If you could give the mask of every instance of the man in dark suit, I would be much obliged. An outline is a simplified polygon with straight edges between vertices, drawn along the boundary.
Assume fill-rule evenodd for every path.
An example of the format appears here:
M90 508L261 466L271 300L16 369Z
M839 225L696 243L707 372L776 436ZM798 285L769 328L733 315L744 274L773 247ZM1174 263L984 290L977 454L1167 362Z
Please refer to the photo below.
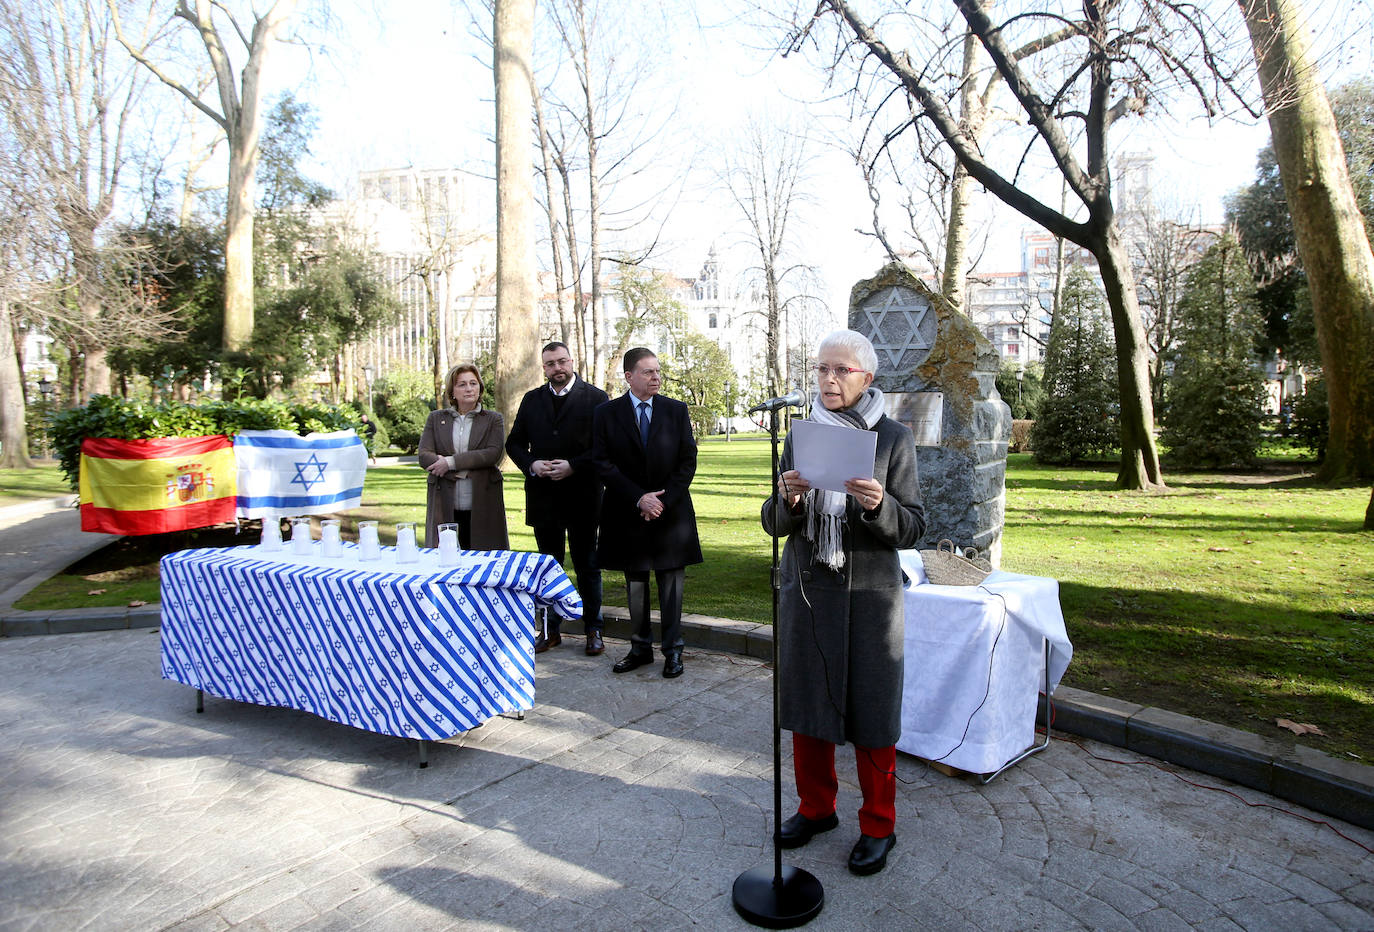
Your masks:
M529 391L523 397L504 448L525 476L526 523L533 528L539 551L563 562L565 533L584 607L585 654L595 656L604 652L601 611L602 589L601 572L596 559L597 519L602 487L591 457L593 411L608 400L605 392L576 377L570 352L563 342L551 342L542 349L541 358L547 385ZM535 640L536 654L561 644L560 619L550 611L544 632Z
M625 572L632 631L630 653L612 667L615 673L624 673L653 661L653 640L650 620L649 571L654 570L659 593L664 678L675 678L683 673L681 619L685 566L702 562L694 510L689 491L698 456L686 404L659 394L663 378L655 353L642 347L627 351L623 366L629 391L595 409L593 422L593 459L605 486L601 509L598 562L604 569L621 569Z

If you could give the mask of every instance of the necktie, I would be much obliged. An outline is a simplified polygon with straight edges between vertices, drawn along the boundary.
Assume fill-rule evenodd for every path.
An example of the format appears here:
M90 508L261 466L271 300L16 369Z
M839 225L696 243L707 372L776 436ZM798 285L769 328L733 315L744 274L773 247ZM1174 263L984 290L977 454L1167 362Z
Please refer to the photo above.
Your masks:
M642 401L638 403L638 423L642 444L647 447L650 423L648 410L649 406L647 402Z

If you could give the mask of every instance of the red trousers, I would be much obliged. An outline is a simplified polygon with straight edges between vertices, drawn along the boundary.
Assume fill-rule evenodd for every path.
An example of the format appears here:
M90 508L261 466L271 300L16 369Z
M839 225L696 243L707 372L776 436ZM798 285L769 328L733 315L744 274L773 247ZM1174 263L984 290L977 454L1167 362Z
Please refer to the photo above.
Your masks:
M896 765L896 747L865 748L855 745L858 780L863 794L863 804L859 811L860 832L871 837L884 838L893 833L895 823ZM838 784L835 768L835 744L794 732L793 741L795 782L800 799L799 812L808 819L822 819L835 812Z

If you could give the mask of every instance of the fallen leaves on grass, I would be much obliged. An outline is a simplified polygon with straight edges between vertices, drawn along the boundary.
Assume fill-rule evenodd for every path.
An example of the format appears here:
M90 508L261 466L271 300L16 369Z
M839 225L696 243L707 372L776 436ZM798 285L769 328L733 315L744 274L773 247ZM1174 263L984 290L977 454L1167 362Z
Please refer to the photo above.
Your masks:
M1276 724L1280 727L1289 730L1296 735L1314 734L1314 735L1326 737L1319 727L1312 724L1304 723L1296 723L1287 719L1276 719Z
M1209 552L1232 552L1231 548L1216 546L1207 547Z
M140 607L144 606L148 604L145 600L133 600L128 603L128 607Z
M92 596L104 594L107 590L103 588L99 588L97 589L88 590L87 595Z

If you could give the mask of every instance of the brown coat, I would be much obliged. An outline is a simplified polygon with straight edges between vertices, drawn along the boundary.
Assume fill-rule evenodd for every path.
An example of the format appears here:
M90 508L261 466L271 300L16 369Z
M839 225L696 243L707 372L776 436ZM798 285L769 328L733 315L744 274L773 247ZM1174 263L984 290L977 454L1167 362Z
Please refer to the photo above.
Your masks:
M471 512L471 548L479 550L509 549L502 479L499 464L503 455L504 425L502 416L497 412L483 409L475 416L470 432L467 452L455 455L457 470L468 470L473 484L473 496ZM428 473L425 541L427 546L438 546L437 525L453 521L457 474L451 471L440 478ZM427 420L419 445L419 466L426 468L440 458L454 455L452 431L457 412L452 407L432 412Z

